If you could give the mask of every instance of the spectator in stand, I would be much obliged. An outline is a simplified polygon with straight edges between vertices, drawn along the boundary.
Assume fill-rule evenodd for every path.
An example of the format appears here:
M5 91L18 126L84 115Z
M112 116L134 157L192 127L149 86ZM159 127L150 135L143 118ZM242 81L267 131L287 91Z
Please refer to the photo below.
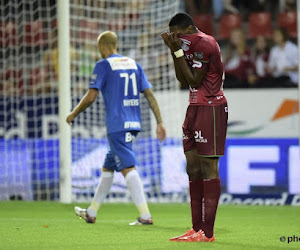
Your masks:
M213 12L214 16L214 17L217 21L221 16L222 15L226 13L232 13L236 14L240 12L239 11L232 3L232 0L213 0L212 3Z
M277 4L276 1L266 0L250 0L252 1L246 0L234 0L233 2L234 4L238 9L246 14L253 12L255 12L268 11L270 7L271 2L274 2L274 4Z
M280 0L279 3L279 11L281 12L292 11L296 11L296 0Z
M238 29L233 29L230 35L229 44L228 48L224 66L225 66L225 77L224 88L246 88L255 81L255 67L251 57L251 53L249 48L247 47L245 38L243 32L240 28L236 28Z
M185 12L189 13L192 17L193 17L198 14L204 14L211 13L212 7L211 0L183 0L185 9Z
M24 90L23 73L21 69L14 69L10 67L1 73L0 78L0 96L21 96L24 94Z
M268 62L269 58L270 48L269 40L264 36L261 35L256 38L254 46L253 55L253 61L255 66L256 72L256 79L255 83L252 84L251 87L267 87L270 83L270 76L267 71Z
M286 29L282 28L276 28L273 32L273 40L275 44L271 49L270 55L268 63L267 72L272 75L272 87L293 87L297 86L298 82L298 48L293 42L289 41L289 37Z
M218 20L222 14L240 14L245 17L246 19L249 12L258 11L265 11L269 5L269 0L250 0L252 1L246 0L213 0L212 3L213 7L213 11L215 19Z

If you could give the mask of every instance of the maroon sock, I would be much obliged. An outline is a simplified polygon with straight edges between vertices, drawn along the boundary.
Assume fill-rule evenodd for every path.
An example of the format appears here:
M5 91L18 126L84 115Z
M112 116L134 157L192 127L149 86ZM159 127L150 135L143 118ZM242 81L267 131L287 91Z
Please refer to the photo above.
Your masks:
M190 191L190 200L192 220L193 228L196 232L200 230L202 225L202 208L203 188L203 180L201 179L197 179L199 180L191 180L189 181Z
M216 179L211 179L203 180L203 191L204 189L203 196L202 220L202 226L201 228L204 232L207 237L210 238L213 236L214 224L218 205L219 199L221 192L221 186L220 179L218 178Z

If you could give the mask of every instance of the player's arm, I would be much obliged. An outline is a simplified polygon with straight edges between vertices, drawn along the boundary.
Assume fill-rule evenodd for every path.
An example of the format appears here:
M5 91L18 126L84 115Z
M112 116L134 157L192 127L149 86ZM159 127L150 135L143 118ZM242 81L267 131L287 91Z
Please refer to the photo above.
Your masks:
M92 104L95 100L98 94L98 89L90 88L87 92L83 97L76 107L73 110L67 117L66 120L66 122L70 124L77 116Z
M180 66L178 64L175 56L173 52L172 54L171 52L174 64L175 72L177 80L181 83L182 86L188 86L188 84L185 78L180 69ZM160 34L162 35L161 36L167 46L170 48L171 46L169 38L169 32L164 32Z
M172 55L175 71L176 77L179 82L180 82L182 86L187 87L189 86L187 85L189 85L181 71L180 66L178 63L178 59L177 61L176 58L173 52Z
M181 82L183 86L186 86L197 87L201 84L202 80L206 74L207 70L207 65L199 61L193 59L193 63L192 68L190 67L184 58L184 56L178 57L178 58L172 53L175 69L175 71L177 66L178 75L179 74L186 80L183 82Z
M156 134L157 132L157 137L160 141L164 140L166 136L166 131L163 122L158 104L156 99L151 89L152 88L148 88L144 90L143 93L148 102L151 109L156 119L157 125Z
M173 32L169 33L165 32L161 34L161 35L166 45L170 48L172 55L175 67L176 75L177 79L185 86L197 87L201 84L202 80L206 74L207 70L207 64L202 63L202 62L195 59L194 58L192 68L190 67L184 57L183 53L180 55L177 54L177 56L173 53L181 49L181 45L182 41L179 39L178 34Z

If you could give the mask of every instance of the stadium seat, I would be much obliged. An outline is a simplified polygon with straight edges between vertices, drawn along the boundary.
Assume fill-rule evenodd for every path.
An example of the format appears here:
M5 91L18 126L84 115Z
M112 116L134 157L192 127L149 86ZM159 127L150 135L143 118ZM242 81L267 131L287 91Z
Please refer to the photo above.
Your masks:
M240 14L223 14L220 19L219 30L219 34L218 39L228 39L230 36L231 31L236 28L241 28L242 26L242 19Z
M213 19L212 15L208 14L203 14L201 15L195 15L193 18L193 20L197 28L201 31L209 35L213 35L214 34L213 23Z
M278 14L277 21L279 27L282 27L286 29L289 34L292 38L296 38L297 36L297 15L296 11L289 11L287 12L282 12Z
M17 36L17 27L16 23L12 22L0 22L0 47L14 46L19 44L19 40Z
M271 14L268 12L254 12L249 15L248 24L248 38L253 39L260 35L266 36L266 37L270 38L272 34L271 18Z
M45 45L46 43L47 38L47 34L42 21L36 20L38 21L26 22L24 25L24 42L26 46L34 46Z

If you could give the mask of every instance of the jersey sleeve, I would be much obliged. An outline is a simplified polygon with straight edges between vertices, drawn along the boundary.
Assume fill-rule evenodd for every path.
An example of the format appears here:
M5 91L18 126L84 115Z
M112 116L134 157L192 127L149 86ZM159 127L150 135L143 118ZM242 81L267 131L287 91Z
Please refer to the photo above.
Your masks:
M107 66L108 66L104 59L101 61L96 63L92 75L90 79L89 88L91 88L98 89L100 92L102 88L103 89L104 86L106 81L106 76Z
M193 57L196 61L200 61L202 63L209 63L210 61L211 56L214 51L214 47L211 41L209 40L203 40L205 41L200 41L194 45L191 49L192 54L193 52Z
M152 86L149 82L145 73L141 66L137 63L138 68L140 76L140 78L139 91L142 92L146 89L148 88L152 88Z
M207 70L210 62L211 62L211 58L212 58L215 52L215 47L211 40L205 39L206 40L202 40L203 38L198 42L193 44L193 46L191 46L190 51L193 55L193 59L191 63L191 67L194 69L199 70Z

